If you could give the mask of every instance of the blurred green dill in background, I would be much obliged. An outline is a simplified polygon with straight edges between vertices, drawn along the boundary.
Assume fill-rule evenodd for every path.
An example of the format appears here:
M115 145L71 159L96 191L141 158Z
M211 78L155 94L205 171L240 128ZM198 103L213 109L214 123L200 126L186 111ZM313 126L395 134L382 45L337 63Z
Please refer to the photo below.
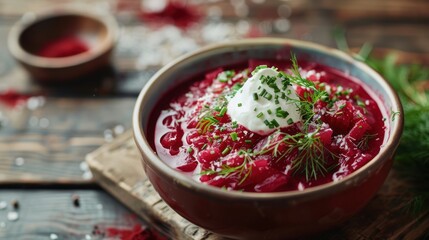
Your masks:
M372 48L370 44L364 44L357 55L353 55L358 59L366 63L388 80L399 96L403 105L404 111L404 130L395 158L394 168L401 176L412 184L413 188L414 197L410 202L408 210L415 214L429 209L429 67L417 63L403 64L398 62L400 56L393 52L388 54L383 57L377 57L372 54ZM350 52L343 32L339 30L334 33L338 48L346 52Z

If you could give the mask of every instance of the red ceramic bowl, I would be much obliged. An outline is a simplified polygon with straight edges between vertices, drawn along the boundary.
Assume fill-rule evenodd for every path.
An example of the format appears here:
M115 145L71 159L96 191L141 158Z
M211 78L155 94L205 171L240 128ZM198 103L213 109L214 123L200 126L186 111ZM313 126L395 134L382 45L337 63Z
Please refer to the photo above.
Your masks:
M340 224L355 214L367 204L383 183L392 165L392 158L399 141L403 126L402 114L393 121L389 121L386 139L378 155L367 164L342 180L299 191L268 193L259 193L227 191L200 183L171 168L159 158L150 143L152 136L148 136L150 115L163 95L186 80L187 76L194 76L207 70L243 62L251 58L288 58L291 50L299 57L338 69L360 79L376 93L380 99L379 104L387 116L394 111L403 111L399 99L388 83L368 66L337 50L306 42L291 40L268 38L236 41L207 47L182 57L166 66L156 73L140 93L134 110L133 125L135 141L142 155L144 168L149 179L164 201L182 216L197 225L224 236L241 239L280 239L301 237L316 234Z

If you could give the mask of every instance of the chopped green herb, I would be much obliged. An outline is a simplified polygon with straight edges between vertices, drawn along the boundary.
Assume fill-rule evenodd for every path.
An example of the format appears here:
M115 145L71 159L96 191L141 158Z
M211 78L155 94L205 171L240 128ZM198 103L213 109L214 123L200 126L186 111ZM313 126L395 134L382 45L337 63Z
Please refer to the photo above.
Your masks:
M286 111L284 111L281 107L278 107L276 110L276 116L281 118L285 118L290 114Z
M264 94L264 98L268 99L266 100L271 100L272 98L272 94L271 94L267 92Z
M221 117L224 116L227 111L227 107L225 106L223 107L222 108L217 116Z
M264 120L264 124L271 129L272 128L273 128L271 123L267 120Z
M233 141L237 141L238 140L238 136L237 132L231 132L230 134L231 138Z
M397 111L395 112L394 110L391 114L391 120L394 121L395 121L396 117L401 114L399 113L401 112Z
M227 147L223 150L221 154L224 155L228 154L231 150L231 149L229 146Z
M255 101L258 100L258 95L259 94L255 93L253 94L253 98Z
M271 122L272 126L275 127L279 127L279 124L274 118Z
M366 107L365 103L359 98L356 99L356 104L361 107L364 108Z
M232 79L232 78L235 74L235 71L231 70L227 70L229 71L224 71L218 74L217 79L219 81L225 83Z
M236 83L231 89L235 92L242 88L243 85L239 83Z
M260 65L258 66L253 70L251 74L254 75L260 70L263 69L267 68L267 65Z

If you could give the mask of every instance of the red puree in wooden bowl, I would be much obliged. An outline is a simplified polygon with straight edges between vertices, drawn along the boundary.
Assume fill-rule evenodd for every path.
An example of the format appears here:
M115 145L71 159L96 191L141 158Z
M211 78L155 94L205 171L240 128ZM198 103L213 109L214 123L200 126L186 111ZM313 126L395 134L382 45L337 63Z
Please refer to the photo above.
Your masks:
M339 51L314 44L298 41L268 38L245 40L211 46L185 56L164 67L154 76L141 92L134 111L133 122L135 141L141 152L145 171L149 179L164 201L187 220L220 235L240 239L285 239L313 235L336 226L348 219L365 205L375 194L384 181L391 167L393 154L398 144L403 125L402 108L394 91L377 73L362 63Z

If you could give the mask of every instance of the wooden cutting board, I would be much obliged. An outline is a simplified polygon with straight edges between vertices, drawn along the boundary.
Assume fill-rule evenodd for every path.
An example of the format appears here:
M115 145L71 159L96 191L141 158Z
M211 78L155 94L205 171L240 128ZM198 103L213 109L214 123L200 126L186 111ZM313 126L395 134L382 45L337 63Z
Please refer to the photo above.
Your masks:
M101 147L95 151L87 155L86 160L93 174L94 180L98 182L103 188L141 217L148 223L172 239L181 239L216 240L221 238L207 231L192 224L173 211L159 196L145 175L141 162L141 157L136 146L135 147L131 132L130 130L117 138L112 142Z
M189 222L173 211L159 196L145 175L141 163L141 157L132 137L132 132L128 131L114 140L88 155L86 160L94 176L94 180L98 183L107 191L154 227L172 239L220 240L222 238ZM408 183L396 173L392 171L385 183L371 202L357 215L344 224L333 230L317 237L317 239L422 239L429 237L429 213L425 212L418 215L408 214L406 208L411 196Z

